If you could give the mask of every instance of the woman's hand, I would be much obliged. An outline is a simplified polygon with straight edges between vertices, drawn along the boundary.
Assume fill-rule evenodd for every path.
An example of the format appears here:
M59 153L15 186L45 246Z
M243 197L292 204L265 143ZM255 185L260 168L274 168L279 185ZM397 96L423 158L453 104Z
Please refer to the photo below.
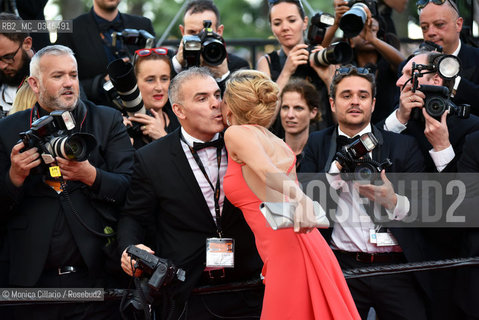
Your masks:
M135 114L134 116L130 116L129 119L131 121L137 122L142 124L140 128L144 136L148 136L155 140L167 135L167 133L165 130L165 125L168 121L165 114L161 111L156 111L150 108L150 111L153 116L151 116L144 114Z

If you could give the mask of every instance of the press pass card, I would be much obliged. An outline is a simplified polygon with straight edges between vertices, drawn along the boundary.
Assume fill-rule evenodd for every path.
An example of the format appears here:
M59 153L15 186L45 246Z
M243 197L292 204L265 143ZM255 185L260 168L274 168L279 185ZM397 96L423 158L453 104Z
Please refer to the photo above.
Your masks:
M230 238L208 238L206 244L206 267L229 268L234 268L234 239Z

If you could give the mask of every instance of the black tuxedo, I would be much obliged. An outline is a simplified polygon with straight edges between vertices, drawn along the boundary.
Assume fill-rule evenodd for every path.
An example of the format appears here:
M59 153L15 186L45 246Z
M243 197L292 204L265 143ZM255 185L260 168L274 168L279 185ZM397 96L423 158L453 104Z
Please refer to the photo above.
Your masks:
M145 243L145 230L153 231L155 238L152 248L158 256L170 259L178 266L186 270L186 282L173 284L169 288L169 295L177 313L182 311L183 305L193 288L199 284L205 265L205 246L207 237L217 237L217 229L207 204L180 143L181 130L177 129L172 133L137 150L134 174L119 224L119 243L122 250L129 245ZM235 268L226 270L225 282L241 281L259 277L262 264L254 243L254 236L244 220L242 213L225 199L221 220L224 237L231 237L235 239Z
M107 68L108 62L104 47L104 43L100 36L100 31L97 23L93 15L93 8L87 13L79 16L73 20L73 27L74 33L60 33L56 43L70 47L74 52L78 63L79 77L82 86L88 99L98 104L108 105L112 103L106 96L104 89L103 91L104 78L107 73ZM120 13L124 28L143 29L155 36L151 21L147 18L143 17ZM128 45L129 52L133 54L135 50L140 49L137 45Z
M456 104L471 104L471 114L479 115L479 74L479 48L477 48L461 43L461 48L457 57L459 58L461 65L461 70L458 76L461 76L461 80L457 89L456 94L453 100Z
M389 157L393 165L385 169L387 173L422 172L424 168L424 163L422 155L416 142L412 138L385 131L372 126L372 131L378 140L378 146L372 151L372 159L380 162ZM337 127L335 126L311 134L305 147L304 158L301 164L301 172L307 173L312 172L324 173L328 172L336 152L336 145ZM357 282L363 279L348 281L359 311L363 315L363 297L372 297L372 301L378 304L375 308L381 318L395 318L399 314L391 314L387 309L401 310L401 305L397 305L390 300L403 301L400 303L409 303L405 299L409 299L411 295L418 297L418 292L401 286L395 288L395 298L385 298L379 293L365 292L363 286L357 286ZM422 235L413 228L391 228L391 231L398 241L403 251L407 261L423 261L423 246ZM378 279L379 287L386 286L391 286L395 287L397 282L406 281L412 281L409 275L402 279L403 276L391 275L382 280ZM369 265L359 264L346 265L338 254L338 259L342 268L361 267L366 267ZM424 308L421 304L416 307L411 305L413 312L417 312L417 319L422 318L418 315L424 313ZM428 280L422 276L419 280L425 294L428 288ZM329 243L331 240L331 229L322 234ZM328 200L327 210L334 210L337 204ZM369 305L370 301L364 304Z
M50 254L52 235L59 217L63 216L73 236L72 250L77 247L91 277L102 276L105 260L102 249L107 239L97 237L85 229L73 215L72 206L81 216L83 220L90 228L102 233L107 215L114 218L118 207L123 201L129 182L134 152L123 124L121 114L113 109L94 105L90 102L79 103L73 112L78 129L81 123L80 131L92 134L96 137L97 145L88 158L89 162L98 169L95 183L89 187L77 181L67 181L67 189L71 204L64 192L59 194L43 182L43 171L37 174L32 170L22 186L18 188L12 184L9 177L10 155L12 149L19 139L19 133L28 130L38 107L14 114L0 121L0 190L0 210L1 218L7 220L10 271L9 284L17 286L35 286L41 277Z
M479 132L474 132L466 137L464 147L464 151L457 164L457 169L459 173L469 173L465 176L472 180L466 180L468 195L464 202L465 206L470 210L466 212L475 217L477 214L476 209L479 202L478 193L479 155L479 150L477 147L479 143ZM464 319L479 319L479 307L477 298L479 294L479 266L471 266L458 269L456 273L455 288L455 300L462 310ZM477 219L475 219L476 223L475 227L461 229L461 237L460 246L464 257L475 257L479 256L479 230L477 227Z

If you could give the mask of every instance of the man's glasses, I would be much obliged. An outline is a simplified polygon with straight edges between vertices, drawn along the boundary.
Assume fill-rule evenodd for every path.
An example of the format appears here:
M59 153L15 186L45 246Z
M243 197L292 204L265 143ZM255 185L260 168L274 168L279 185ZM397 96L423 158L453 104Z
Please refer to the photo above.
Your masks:
M354 70L357 74L364 75L371 74L368 68L359 67L349 66L351 67L345 66L344 66L336 69L334 77L335 76L341 75L345 76L346 75L350 75Z
M418 10L422 10L429 2L431 2L437 5L441 5L445 3L447 1L459 15L459 12L456 3L450 0L417 0L416 3L417 8Z
M20 49L23 43L20 44L20 45L14 53L7 54L3 56L0 56L0 61L1 61L7 64L13 64L15 60L15 57L17 53Z
M168 49L163 47L159 47L157 48L146 48L140 49L135 51L135 55L142 57L145 57L150 55L153 53L157 54L158 55L167 55L168 53Z

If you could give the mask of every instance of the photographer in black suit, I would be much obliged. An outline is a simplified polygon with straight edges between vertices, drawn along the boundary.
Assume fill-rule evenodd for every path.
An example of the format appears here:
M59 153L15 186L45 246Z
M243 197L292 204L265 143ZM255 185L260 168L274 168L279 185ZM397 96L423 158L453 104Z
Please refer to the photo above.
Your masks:
M311 134L306 146L301 172L327 173L327 183L339 194L337 200L322 205L333 211L335 223L329 235L325 235L337 257L341 268L345 269L377 266L422 260L421 251L421 235L412 228L388 228L371 217L381 217L381 211L385 222L404 220L409 214L411 206L408 196L398 194L390 180L392 173L421 172L424 167L423 159L416 142L412 138L388 132L376 127L370 123L375 104L375 78L367 69L350 66L344 66L337 69L331 83L330 100L331 109L339 124ZM425 303L426 299L424 279L417 279L411 274L392 274L379 277L352 279L347 282L362 319L366 320L370 307L374 307L380 319L426 319ZM371 159L379 163L389 159L392 165L381 168L380 183L363 184L343 179L343 175L337 175L344 167L334 155L345 145L357 140L357 136L372 133L377 139L377 145L371 152L367 152L362 159ZM369 206L363 205L365 199L369 199ZM421 281L421 287L416 280Z
M0 217L7 222L10 271L8 284L13 287L56 288L91 288L104 287L106 257L102 249L107 243L107 239L94 233L103 233L106 226L116 227L108 219L114 220L118 207L122 203L129 183L134 152L123 124L121 114L113 109L95 105L79 99L79 86L77 65L72 51L66 47L57 45L45 47L35 54L31 61L29 83L39 102L31 109L16 113L0 121L0 190ZM44 132L51 130L51 124L43 126L37 135L48 141L34 143L34 131L28 135L33 140L23 139L19 143L19 133L28 131L33 123L54 111L70 111L74 119L73 133L94 135L96 144L86 159L71 160L64 156L50 157L60 154L40 150L42 145L53 142ZM18 319L62 319L81 315L85 318L94 319L114 318L117 314L107 309L110 304L79 303L67 304L20 306L16 311ZM51 172L61 172L61 177Z
M114 60L120 58L129 59L137 49L144 48L144 45L122 45L122 41L117 41L116 47L112 47L112 38L111 34L114 32L120 32L127 28L140 30L144 30L154 36L155 35L151 21L148 18L126 14L119 12L118 7L121 0L94 0L90 12L81 15L73 20L73 33L65 33L59 34L57 43L70 47L75 53L78 63L80 82L88 99L95 103L105 105L114 106L103 88L104 83L109 80L107 73L107 65Z
M159 319L220 319L229 318L242 319L259 318L263 295L262 288L251 288L234 292L228 291L230 283L258 279L262 264L256 249L253 236L240 211L225 198L222 185L227 166L227 157L220 133L224 128L220 107L220 88L206 68L191 67L173 78L169 88L169 97L172 108L182 126L168 135L137 150L134 174L119 224L119 243L121 251L130 245L136 245L160 257L171 259L174 264L186 271L186 282L174 282L165 288L158 312ZM206 266L207 258L206 245L208 240L219 237L234 239L234 264ZM228 290L207 295L190 295L193 288L200 286L221 284ZM132 274L131 260L123 250L122 267L127 274Z
M218 9L212 0L196 0L189 2L185 9L183 20L183 25L179 26L182 36L198 35L204 28L204 21L207 20L211 21L211 30L221 36L223 35L224 27L220 22L220 14ZM247 61L236 55L228 53L226 58L218 65L214 66L209 64L202 59L200 65L208 68L213 75L223 92L226 80L231 73L240 69L249 69L250 65ZM189 65L184 56L184 51L183 38L180 43L178 50L172 61L175 72L179 73Z

